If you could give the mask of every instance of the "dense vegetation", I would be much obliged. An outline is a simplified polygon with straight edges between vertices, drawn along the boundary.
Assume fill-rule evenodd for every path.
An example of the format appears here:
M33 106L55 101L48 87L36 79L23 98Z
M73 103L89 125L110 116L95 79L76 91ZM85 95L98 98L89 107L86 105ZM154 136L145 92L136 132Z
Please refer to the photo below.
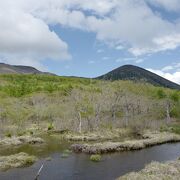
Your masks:
M180 91L173 90L164 88L156 87L147 83L126 81L117 81L111 82L81 78L72 78L44 75L0 75L0 130L7 134L12 133L21 133L27 129L30 131L34 126L37 128L43 128L49 130L55 129L58 130L70 130L80 132L97 130L103 128L113 129L115 127L130 127L134 130L137 131L144 128L162 128L167 124L179 123L180 119Z
M142 68L136 66L130 65L124 65L102 76L98 77L98 79L111 80L127 80L140 81L144 81L152 84L156 86L160 86L169 88L176 89L180 90L180 85L174 83L155 74Z

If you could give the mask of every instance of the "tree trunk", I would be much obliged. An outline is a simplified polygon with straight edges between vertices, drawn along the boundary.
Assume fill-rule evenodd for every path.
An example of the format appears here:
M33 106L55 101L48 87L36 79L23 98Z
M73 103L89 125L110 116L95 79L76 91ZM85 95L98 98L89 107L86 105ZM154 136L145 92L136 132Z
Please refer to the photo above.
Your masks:
M166 103L166 122L167 124L171 122L170 113L170 102L168 100Z
M79 113L79 133L83 132L82 131L82 122L81 113L79 111L78 115Z
M129 104L128 104L126 96L125 97L125 127L129 126L128 125L129 117Z

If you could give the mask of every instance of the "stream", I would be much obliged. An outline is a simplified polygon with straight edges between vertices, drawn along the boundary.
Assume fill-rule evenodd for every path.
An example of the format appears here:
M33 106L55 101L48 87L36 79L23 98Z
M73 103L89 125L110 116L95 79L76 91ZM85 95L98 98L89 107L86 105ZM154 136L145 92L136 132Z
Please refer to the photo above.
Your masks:
M64 150L68 148L70 144L59 140L58 138L49 138L47 144L42 146L37 146L26 145L15 148L0 149L0 155L8 155L20 152L26 152L30 154L35 155L39 157L39 159L36 163L29 167L19 168L9 170L5 172L0 172L0 180L34 180L37 173L42 164L44 164L43 168L40 175L39 180L112 180L129 172L141 170L144 166L152 161L157 161L162 162L170 160L174 160L180 157L180 143L172 143L160 145L137 151L122 152L110 154L106 154L102 155L102 161L97 163L93 162L89 160L90 155L84 154L76 154L72 153L68 158L62 158L61 156ZM50 161L45 160L47 157L51 157Z

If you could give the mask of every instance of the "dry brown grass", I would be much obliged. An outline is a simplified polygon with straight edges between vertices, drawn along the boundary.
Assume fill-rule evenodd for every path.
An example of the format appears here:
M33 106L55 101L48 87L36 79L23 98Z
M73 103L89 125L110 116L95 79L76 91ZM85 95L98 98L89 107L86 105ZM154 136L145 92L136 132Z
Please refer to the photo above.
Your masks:
M153 162L148 165L142 170L139 172L133 172L123 176L117 179L120 180L179 180L180 178L180 160L177 160L177 161L165 163Z
M142 135L143 139L137 140L132 140L121 142L105 142L101 143L85 144L76 144L72 145L72 149L76 152L82 152L92 154L102 153L115 152L122 151L139 150L147 147L165 143L172 142L176 142L180 141L180 136L172 133L162 132L164 133L156 132L149 132Z
M5 146L17 145L26 144L40 144L44 143L44 140L42 138L29 136L21 136L17 137L13 136L14 137L6 137L2 139L0 139L0 145Z
M3 171L7 170L11 168L16 168L25 166L30 165L36 161L37 160L35 156L31 156L26 153L21 152L21 153L16 154L8 156L0 156L0 170Z

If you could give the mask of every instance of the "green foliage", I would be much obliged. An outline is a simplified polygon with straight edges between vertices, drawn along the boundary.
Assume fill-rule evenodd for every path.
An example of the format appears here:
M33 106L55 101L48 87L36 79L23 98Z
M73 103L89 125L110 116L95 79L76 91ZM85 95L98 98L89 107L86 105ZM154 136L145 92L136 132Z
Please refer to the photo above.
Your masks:
M101 155L97 154L93 155L91 155L90 158L90 160L94 162L98 162L101 161Z
M166 93L161 89L158 89L157 93L157 97L160 99L162 99L166 97Z
M172 125L171 131L177 134L180 134L180 125L174 125L173 127Z
M83 78L71 78L63 77L48 75L21 75L13 74L15 75L8 74L10 75L0 75L0 83L1 81L5 84L0 86L0 92L5 92L7 95L15 97L20 97L36 92L47 92L52 93L56 91L60 92L64 95L68 95L74 87L84 88L89 86L90 87L91 86L94 91L100 91L98 87L96 87L97 81L98 80L91 80Z
M173 124L175 125L166 126L162 126L160 130L162 132L168 131L173 133L180 134L180 125L178 124Z
M49 123L48 126L48 131L55 129L54 128L53 123Z
M170 112L170 116L176 118L180 118L180 107L177 105L178 106L174 106L171 110Z
M34 133L34 132L30 130L29 133L31 135L35 134Z
M180 117L179 98L180 94L179 91L163 88L156 87L147 83L134 82L128 81L116 81L112 82L96 80L93 80L82 78L62 77L46 75L0 75L0 121L4 128L4 124L15 126L18 130L31 124L35 124L39 126L37 128L46 127L49 131L55 128L58 129L79 130L80 120L82 120L82 131L89 131L101 128L113 130L114 127L119 127L123 126L124 118L126 115L126 104L128 108L128 115L129 121L135 122L134 119L145 119L148 123L152 120L165 122L163 121L166 116L166 109L165 105L167 98L170 104L170 116L179 119ZM116 122L109 122L112 117L111 107L116 107L113 112L116 117ZM119 100L114 104L116 93L119 93ZM8 127L4 132L9 131ZM33 134L33 131L28 133ZM21 135L22 131L18 134ZM138 109L140 110L138 115Z
M180 98L179 94L176 90L176 92L173 92L170 97L174 102L179 102L179 98Z
M9 132L8 131L5 135L6 137L11 138L12 136L13 135Z

